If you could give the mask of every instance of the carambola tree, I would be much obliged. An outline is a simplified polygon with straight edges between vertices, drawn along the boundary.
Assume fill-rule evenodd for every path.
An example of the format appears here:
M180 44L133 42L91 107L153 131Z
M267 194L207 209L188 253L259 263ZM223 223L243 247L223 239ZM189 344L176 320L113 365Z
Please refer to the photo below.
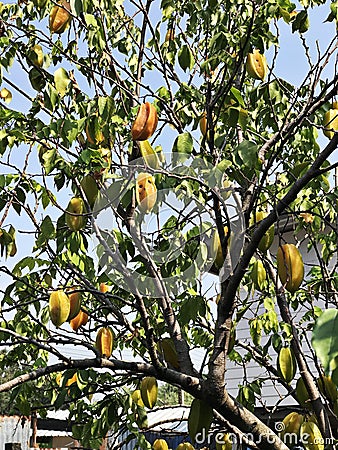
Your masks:
M129 430L143 449L150 446L141 432L147 428L146 412L156 404L157 382L165 382L193 396L188 429L193 442L197 433L213 429L232 434L251 448L284 450L289 447L284 435L294 433L310 449L334 448L338 428L337 257L337 190L333 176L337 163L338 126L337 83L337 1L303 0L295 4L288 0L187 0L137 1L75 0L58 4L51 0L23 0L1 4L0 178L1 310L1 371L9 375L0 387L12 412L27 414L68 407L73 424L73 435L86 447L96 448L109 430ZM262 422L256 407L261 405L271 414L262 386L267 383L276 389L280 399L296 405L279 430ZM244 371L238 386L229 385L230 367L245 367L249 362L259 368L253 378ZM310 26L319 14L327 20L318 28ZM298 48L299 64L290 56L293 48ZM250 330L244 337L235 332L240 327ZM43 389L44 401L35 394Z

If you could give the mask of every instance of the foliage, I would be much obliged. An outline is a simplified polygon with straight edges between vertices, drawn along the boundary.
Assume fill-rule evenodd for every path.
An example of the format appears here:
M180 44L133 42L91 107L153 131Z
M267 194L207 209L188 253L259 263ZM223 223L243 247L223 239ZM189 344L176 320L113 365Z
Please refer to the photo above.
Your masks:
M135 1L73 0L56 8L53 0L21 0L16 3L1 3L0 112L0 237L2 289L0 320L0 343L9 351L1 357L2 381L0 392L10 391L12 407L27 415L34 408L45 414L48 409L68 408L74 421L73 435L86 447L98 448L107 431L129 431L141 448L150 448L141 430L147 427L147 410L130 397L146 375L185 391L212 412L214 425L245 440L251 438L262 449L286 449L275 429L271 429L257 417L257 407L263 405L269 415L272 411L263 395L268 382L285 401L297 401L305 414L311 403L321 435L331 443L337 438L338 404L319 392L318 379L326 373L337 384L336 356L338 352L335 320L326 317L325 308L337 315L337 187L332 184L332 174L337 165L337 135L322 126L338 90L334 63L338 2L301 0L297 5L288 0L189 0ZM288 292L277 277L276 248L291 241L301 250L305 266L305 279L295 292ZM282 34L287 28L301 45L305 61L300 85L280 77L276 67L283 49ZM81 294L81 307L89 316L74 328L65 320L64 300L57 303L57 320L51 321L51 292L70 289ZM290 346L310 400L301 403L294 390L295 379L288 384L277 370L276 359L282 346ZM312 50L310 16L326 7L325 35L333 40L314 54ZM101 328L113 331L112 355L106 358L94 344ZM228 393L233 366L242 370L243 376L235 385L237 400ZM249 72L246 57L259 53L268 61L262 75L251 56ZM44 389L46 404L31 400L35 388ZM132 139L131 130L135 122L142 138L142 143ZM166 353L159 341L171 337ZM247 370L249 363L258 369L253 378ZM56 10L67 22L56 23ZM9 368L20 366L20 377ZM322 328L327 321L332 325L328 331ZM248 330L245 339L238 332Z

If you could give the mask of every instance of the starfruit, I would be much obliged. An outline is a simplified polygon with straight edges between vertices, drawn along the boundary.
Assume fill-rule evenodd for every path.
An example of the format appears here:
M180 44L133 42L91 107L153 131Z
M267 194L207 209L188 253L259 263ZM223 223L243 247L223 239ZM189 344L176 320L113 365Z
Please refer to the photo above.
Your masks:
M157 198L157 190L154 177L152 175L145 173L140 173L137 178L136 183L136 198L140 211L144 213L149 213L153 208L156 202Z
M112 331L109 327L102 327L104 328L100 328L97 334L96 339L96 347L100 354L104 357L108 358L111 356L113 347L114 339L114 335Z
M294 353L291 347L282 347L279 352L278 357L278 369L281 376L288 384L294 379L296 373L297 367L296 359L295 358Z
M166 33L165 38L165 42L171 41L175 39L175 33L174 29L170 28L169 28Z
M199 399L194 399L192 402L188 418L188 430L190 438L194 442L197 434L202 433L200 432L204 431L206 436L213 420L213 410L208 404L203 401Z
M9 104L12 100L12 93L6 88L2 88L0 91L0 99L4 100L6 104Z
M98 114L94 112L87 120L85 131L88 142L93 145L97 145L101 144L104 140L104 136L100 126L100 122L98 118Z
M255 261L252 267L251 274L251 278L253 282L255 289L261 291L263 290L266 279L266 271L263 264L261 260L255 260Z
M168 446L167 442L163 439L156 439L153 444L152 448L154 449L152 450L168 450Z
M295 293L298 289L303 281L304 275L304 265L301 254L294 244L284 244L278 248L277 255L277 269L280 280L284 287L291 293Z
M76 291L80 288L76 287L74 288L66 291L70 302L70 310L69 315L67 319L69 321L75 318L78 314L80 312L81 304L82 293L80 291Z
M338 393L336 384L332 381L331 377L323 375L317 379L318 386L319 390L323 396L333 403L338 399Z
M264 80L267 74L268 69L265 55L262 55L258 49L255 49L253 52L248 54L246 64L246 68L247 72L252 78L260 80Z
M224 433L221 438L217 435L216 444L216 450L232 450L232 442L231 437L229 433Z
M103 283L100 283L99 289L101 293L106 293L110 290L109 289L107 284L102 282Z
M131 132L133 140L141 141L149 139L153 134L157 126L158 120L157 110L153 105L148 102L140 105L137 116L132 126Z
M43 51L41 45L35 44L37 45L32 46L28 55L31 63L35 66L39 67L40 69L43 65L44 59Z
M330 139L334 138L335 131L338 131L338 109L333 107L333 108L329 110L325 113L323 121L324 131L324 135Z
M156 170L160 168L160 163L158 155L151 145L148 140L143 140L145 141L140 141L139 144L141 155L144 160L145 164L149 167Z
M318 427L315 423L310 421L306 421L301 425L300 430L300 436L303 447L307 450L324 450L324 440L322 435Z
M304 420L304 416L296 412L291 412L284 418L282 422L284 426L280 434L281 439L283 440L286 445L291 446L297 444L297 437L299 433L302 424Z
M87 324L88 320L88 316L87 312L82 309L81 309L77 315L72 319L70 321L70 325L73 330L76 331L82 326L84 326Z
M50 294L49 301L49 312L50 318L52 322L56 327L60 327L63 323L67 321L69 315L70 309L70 303L69 298L63 290L59 289L60 290L54 291Z
M97 199L99 191L97 184L94 178L89 174L87 174L81 181L81 183L80 183L88 202L88 203L92 209Z
M141 407L144 407L144 404L142 399L140 390L138 389L135 389L131 395L132 401L137 405Z
M77 382L77 378L78 378L76 373L70 378L68 378L66 383L65 386L69 386L72 384ZM63 377L62 373L58 372L56 376L56 381L59 386L62 386L63 384L64 377Z
M64 1L56 5L54 5L50 12L49 19L49 28L51 33L61 34L68 28L72 18L71 14L67 11L71 11L71 7L69 2Z
M171 338L164 338L159 341L157 346L159 350L162 354L165 361L175 369L179 369L179 365L177 352L173 341Z
M81 230L85 226L87 219L85 215L86 211L84 203L82 199L78 197L73 197L70 201L68 205L66 210L65 217L66 223L70 230L77 231Z
M185 443L181 443L177 446L176 450L195 450L195 449L192 444L188 442L183 442Z
M199 124L200 130L203 136L206 136L207 132L207 116L206 112L203 112L202 117L200 119Z
M140 388L142 401L146 407L152 409L156 403L157 399L158 391L157 381L156 381L155 377L144 377L141 382Z
M225 200L229 199L233 191L233 184L225 175L222 184L221 195L223 199L224 200Z
M217 229L216 229L212 237L212 242L213 254L215 255L214 264L215 265L217 269L219 269L223 266L224 262L224 258L221 243ZM225 225L224 230L225 235L227 238L228 232L228 227L226 226ZM228 237L228 238L227 244L229 248L230 242L230 237Z
M258 249L264 253L268 252L267 251L271 246L273 242L274 238L274 225L273 225L269 227L269 228L265 233L261 239L258 245ZM267 213L263 211L257 211L255 214L255 222L257 223L267 217ZM251 222L254 223L254 221Z
M301 377L297 380L296 387L296 395L300 405L310 410L312 410L312 405L309 398L309 394L307 390L304 382L302 377Z

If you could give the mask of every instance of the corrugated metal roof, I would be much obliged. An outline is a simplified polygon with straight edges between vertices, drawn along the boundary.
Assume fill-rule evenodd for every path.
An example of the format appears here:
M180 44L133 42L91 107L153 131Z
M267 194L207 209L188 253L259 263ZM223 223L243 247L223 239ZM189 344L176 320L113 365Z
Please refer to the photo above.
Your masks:
M148 417L148 421L149 427L153 431L160 432L168 430L179 433L183 433L187 432L187 421L190 409L190 406L176 406L172 407L158 408L152 410L147 413Z
M29 450L30 444L30 422L29 418L18 416L0 416L0 449L4 449L6 443L20 443L22 450Z
M187 421L190 409L190 406L173 406L171 407L162 407L147 411L148 421L148 428L152 431L144 431L144 434L147 440L151 443L156 439L161 437L165 438L170 449L175 448L182 442L188 439ZM119 447L124 450L134 450L136 443L135 439L128 441L129 431L119 435L120 436L112 435L108 436L108 448L113 449Z

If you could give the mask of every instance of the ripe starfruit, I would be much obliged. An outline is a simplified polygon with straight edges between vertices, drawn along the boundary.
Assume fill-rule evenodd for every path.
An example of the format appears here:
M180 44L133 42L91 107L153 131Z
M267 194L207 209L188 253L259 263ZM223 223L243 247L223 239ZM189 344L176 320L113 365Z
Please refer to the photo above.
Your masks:
M133 140L141 141L149 139L153 134L157 126L158 120L157 110L153 105L148 102L140 105L137 116L132 126L131 132Z
M72 319L70 321L70 325L73 330L76 331L82 326L84 326L87 324L88 320L88 316L87 312L82 309L81 309L77 315Z
M157 196L157 190L154 177L152 175L145 173L140 173L137 178L136 183L136 198L140 211L144 213L149 213L153 208L156 202Z
M304 277L304 265L301 254L294 244L284 244L278 248L277 255L277 269L279 277L285 289L291 293L295 293L298 289L302 282Z
M327 111L324 116L323 125L325 129L324 130L324 135L330 139L334 138L335 131L338 131L338 109L334 107L338 105L336 101L333 105L333 108Z
M63 290L59 289L60 290L54 291L50 294L49 301L49 312L50 318L52 322L56 327L60 327L63 323L67 321L70 311L70 303L69 298Z
M203 112L202 117L200 119L199 124L200 130L203 136L206 136L207 132L207 116L206 112Z
M192 444L188 442L183 442L185 443L181 443L177 446L176 450L195 450L195 449Z
M85 225L87 220L86 215L85 217L86 209L84 203L82 199L78 197L73 197L70 201L68 205L66 210L65 217L66 223L70 230L74 231L78 231L82 229Z
M282 378L289 384L294 378L296 373L297 367L296 359L295 358L294 353L291 347L282 347L279 352L277 361L278 367L279 372Z
M324 450L324 440L322 435L318 427L315 423L310 421L306 421L301 425L300 430L300 436L302 443L303 447L307 450Z
M246 64L246 68L247 72L252 78L260 80L264 80L267 74L268 69L265 55L262 55L258 49L255 49L253 52L248 54Z
M71 7L69 2L63 1L57 5L53 6L49 16L49 28L52 33L60 34L64 32L69 26L72 19L71 14L67 11L71 11Z
M75 287L67 291L67 293L70 303L70 310L69 315L67 320L69 321L75 318L78 314L80 312L81 304L82 292L78 291L79 287Z
M111 356L113 347L114 339L114 335L112 331L109 327L102 327L104 328L100 328L97 334L96 341L96 347L99 352L103 357L107 357L108 358Z
M72 377L68 379L65 385L66 386L70 386L72 384L77 382L77 377L78 379L76 372ZM56 376L56 381L59 386L62 386L63 382L63 374L59 372Z
M103 283L100 283L99 289L101 293L105 293L109 291L109 288L107 284L102 282Z
M152 450L169 450L167 442L163 439L156 439L153 444L152 448L154 449Z
M171 41L175 39L175 33L174 29L171 28L167 30L165 37L165 42L167 42Z
M304 420L304 416L296 412L290 412L282 421L284 426L280 434L281 439L283 440L285 444L291 447L292 444L295 445L297 444L297 437L299 433L302 424Z
M156 403L157 400L158 390L157 382L155 377L144 377L141 382L140 388L141 396L143 402L146 407L152 409Z

